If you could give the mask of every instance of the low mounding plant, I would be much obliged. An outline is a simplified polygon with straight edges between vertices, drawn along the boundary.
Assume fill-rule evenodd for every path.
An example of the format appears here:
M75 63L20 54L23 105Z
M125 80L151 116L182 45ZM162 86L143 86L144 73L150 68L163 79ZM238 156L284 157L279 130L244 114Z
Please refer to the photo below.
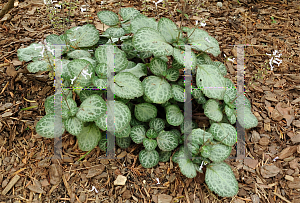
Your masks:
M19 61L32 61L26 68L33 73L40 71L53 71L54 62L53 44L66 44L62 51L62 78L64 87L96 87L101 90L71 89L63 89L62 114L63 126L60 136L66 131L77 137L79 148L84 151L90 151L98 145L102 150L106 150L107 140L104 133L107 129L107 109L114 107L114 124L116 143L120 148L128 148L132 142L143 145L145 149L139 152L139 161L143 167L148 168L156 166L159 161L164 162L169 161L171 156L173 161L179 164L182 174L189 178L194 178L198 171L203 173L202 168L206 165L205 181L210 189L223 197L230 197L236 195L238 191L238 183L230 167L224 161L230 154L233 146L236 142L237 131L233 126L237 119L244 128L248 129L257 126L257 120L251 111L251 104L245 96L237 96L237 91L234 84L228 79L224 77L227 73L225 65L218 61L212 61L208 54L215 56L220 54L219 43L205 31L196 27L192 29L187 27L179 28L169 18L161 18L158 22L154 19L146 17L133 8L121 8L119 14L123 21L115 13L105 10L97 13L100 21L110 27L101 35L94 25L89 24L71 28L60 36L53 34L47 36L43 43L34 43L27 47L18 50ZM186 141L187 150L191 155L191 160L186 155L184 145L184 125L183 106L186 97L184 79L180 77L180 69L184 69L185 45L189 45L192 50L191 55L192 73L196 81L197 88L192 91L193 100L203 107L204 113L210 120L210 128L205 130L198 127L194 120L191 127L192 130ZM46 99L45 104L46 115L36 124L36 132L46 138L54 138L54 94ZM114 47L114 89L115 101L106 101L107 77L108 70L106 45L120 45ZM74 91L80 97L76 101L71 96ZM245 108L243 112L235 111L241 107Z

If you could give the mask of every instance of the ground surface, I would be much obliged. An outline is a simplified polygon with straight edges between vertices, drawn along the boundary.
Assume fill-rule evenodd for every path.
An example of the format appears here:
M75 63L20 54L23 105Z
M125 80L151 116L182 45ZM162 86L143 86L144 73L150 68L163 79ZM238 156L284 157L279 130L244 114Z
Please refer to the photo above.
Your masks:
M270 203L289 202L300 203L300 180L299 176L300 130L300 73L300 45L299 41L300 31L300 4L296 1L285 3L273 0L255 3L241 3L247 1L224 1L222 7L217 7L215 1L203 2L195 9L195 3L188 3L193 10L188 13L191 21L185 20L183 25L191 27L195 25L195 20L205 19L206 27L201 27L218 40L222 52L216 59L226 64L228 69L227 77L236 82L236 61L227 60L227 57L236 58L236 50L231 44L249 44L245 48L245 91L252 104L252 110L259 121L258 127L246 131L246 158L242 162L230 158L226 162L230 164L239 183L240 189L238 195L232 198L221 198L208 191L202 173L193 179L187 179L181 175L178 165L171 162L163 163L152 169L145 169L141 167L137 158L140 146L134 145L126 150L117 149L118 160L96 159L106 154L97 147L81 161L76 161L85 153L79 150L73 136L67 134L63 135L63 146L65 159L59 163L47 159L53 152L53 140L42 138L35 133L34 125L45 114L43 104L46 97L54 93L53 81L50 80L47 73L29 74L26 69L26 64L19 61L16 54L18 48L27 46L33 42L42 40L49 34L61 34L61 29L53 29L49 20L49 13L45 4L37 0L16 2L14 7L0 22L0 176L0 202L127 202L160 202L164 203L173 202L191 203L232 202L236 203L253 202L265 202ZM102 32L103 26L95 14L103 9L108 9L117 12L120 7L134 7L150 17L169 17L169 10L160 3L156 11L154 2L148 1L121 1L104 1L103 5L98 1L89 2L91 18L99 31ZM87 24L85 14L78 9L70 19L74 20L70 26ZM183 4L170 0L169 8L174 21L180 25L180 13L175 10ZM279 58L283 61L278 65L273 63L274 68L271 72L269 63L275 50L282 54ZM114 185L119 174L128 178L125 185ZM25 111L20 109L32 106L39 106ZM83 5L84 1L77 4ZM231 156L235 155L234 149ZM159 184L155 178L159 178Z

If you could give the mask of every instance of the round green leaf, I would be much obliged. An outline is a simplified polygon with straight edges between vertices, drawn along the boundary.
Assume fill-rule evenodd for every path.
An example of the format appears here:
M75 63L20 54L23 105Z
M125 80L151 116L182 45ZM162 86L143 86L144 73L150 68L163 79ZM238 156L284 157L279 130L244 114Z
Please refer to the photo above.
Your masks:
M77 86L84 87L89 86L92 82L92 78L94 74L94 69L91 63L86 60L82 59L75 59L73 60L67 64L68 71L70 74L71 80L73 80L72 82L72 86L79 87Z
M223 162L219 162L221 163L214 163L210 164L206 167L205 180L206 183L209 189L222 197L232 197L236 195L238 191L238 183L229 165Z
M179 75L179 70L178 70L174 68L171 68L167 70L166 73L166 79L170 81L177 81L179 77L180 73Z
M205 103L204 108L204 114L209 118L214 121L219 122L222 120L223 116L222 112L219 107L219 103L215 100L214 99L210 99Z
M179 152L177 156L177 161L179 165L181 173L187 177L188 178L192 178L196 177L197 173L194 165L192 161L186 157L185 156L184 150L179 150Z
M163 119L159 118L154 118L150 120L149 124L150 128L154 129L155 131L159 133L161 131L165 128L165 123Z
M101 116L106 113L106 105L105 101L98 95L94 94L90 96L82 102L76 115L77 118L84 122L89 122L97 120L97 118Z
M82 131L77 135L78 145L79 149L80 149L83 151L89 151L95 148L99 142L101 138L101 132L97 126L93 123L92 123L87 126L83 126Z
M124 149L129 147L131 143L131 138L129 137L121 137L123 138L116 137L116 143L120 148Z
M125 35L125 30L123 28L113 27L109 27L111 28L107 28L105 32L105 34L109 35L111 37L116 38L120 38Z
M211 152L209 157L208 157L211 161L216 162L221 162L228 158L232 150L232 147L221 144L213 144L211 148Z
M171 87L169 83L163 78L162 78L155 76L151 76L147 77L143 80L142 85L146 96L154 103L161 104L167 102L172 96Z
M210 128L209 131L214 137L215 140L219 141L224 144L228 146L232 146L236 143L237 139L237 133L236 129L232 125L225 123L213 123Z
M191 45L192 43L192 49L199 51L201 51L213 54L215 57L219 55L221 52L220 50L218 41L214 38L209 35L206 31L197 28L195 29L196 30L192 29L187 32L188 37L189 35L188 41Z
M122 70L126 69L126 68L128 64L128 60L127 60L125 52L119 49L118 47L114 46L114 54L113 52L114 58L114 71L117 73L121 71ZM108 56L107 50L107 46L103 45L101 46L99 46L95 51L95 56L98 63L102 63L107 64L107 54ZM107 73L107 70L104 72Z
M55 125L55 117L54 113L50 113L46 115L41 119L37 122L36 128L36 132L41 136L47 138L53 138L61 136L64 132L65 131L65 127L62 122L62 126L60 128L56 126Z
M178 126L183 123L184 117L179 107L175 105L168 105L170 106L166 107L166 117L167 121L170 125L177 126Z
M76 136L77 135L80 133L83 128L83 122L76 117L71 117L67 119L64 122L65 127L67 131L71 134Z
M223 100L225 91L225 82L224 78L219 72L213 65L199 65L197 70L196 79L196 83L198 88L201 88L204 95L210 98L221 100Z
M139 156L139 160L141 164L144 168L151 168L157 165L159 161L159 155L157 151L155 150L149 151L145 150L141 150L143 151L140 151Z
M90 24L86 24L86 25L75 27L74 29L70 29L67 31L66 32L66 38L68 41L69 45L76 48L83 47L90 47L97 44L99 40L99 32L94 25Z
M158 133L155 129L151 128L147 130L146 135L148 138L156 138L158 135Z
M157 139L157 143L159 148L163 151L170 151L175 149L178 145L178 141L177 137L173 132L167 131L161 131L158 136Z
M152 28L145 27L138 30L135 34L133 38L133 44L136 49L137 50L143 52L149 52L153 53L156 57L163 56L169 56L173 54L173 47L166 42L163 36L161 36L159 32Z
M143 144L145 148L145 150L150 151L155 150L155 149L157 146L157 141L152 139L146 138L143 140Z
M134 34L136 34L137 31L142 28L151 28L155 30L157 29L157 23L154 18L149 18L141 14L139 15L138 15L131 21L130 26L131 32Z
M145 122L149 122L149 121L157 116L157 110L155 106L151 104L147 103L140 103L142 104L137 104L135 107L135 112L134 110L135 116L139 121Z
M100 10L97 14L97 15L101 22L105 24L105 25L112 26L116 25L120 22L118 16L118 15L111 11L105 10L101 11Z
M131 128L130 124L128 124L124 129L119 132L115 132L115 136L119 138L129 137L130 136Z
M121 16L124 21L131 20L133 20L136 16L140 15L140 12L137 10L131 7L122 7L119 12Z
M88 51L84 50L76 50L72 51L68 53L67 52L67 56L74 59L78 59L84 57L91 57L91 55Z
M166 76L167 70L167 63L162 60L163 59L157 58L153 58L150 63L150 66L149 67L152 73L157 76Z
M178 85L172 85L172 89L173 97L176 101L181 102L185 102L185 92L184 88Z
M136 142L134 143L139 144L143 142L143 140L147 137L145 136L146 134L146 130L144 126L140 125L135 125L137 126L132 127L130 134L130 136L133 142Z
M115 131L116 133L121 131L126 128L129 123L130 123L131 117L131 113L127 105L126 106L123 102L117 101L107 101L106 103L105 110L107 107L110 108L110 112L114 112L114 125ZM107 129L107 114L103 114L102 116L96 118L98 119L95 122L98 127L104 131L108 130ZM107 112L107 110L104 111Z
M159 150L158 154L159 152L159 161L161 162L165 162L169 161L172 154L172 151L163 151Z
M136 97L141 97L143 94L144 93L141 81L134 75L128 72L121 72L117 74L114 79L115 83L114 89L116 96L126 99L133 99Z
M177 39L179 32L179 30L176 25L173 21L167 18L161 18L158 23L158 27L157 28L158 30L168 43L173 43L173 41ZM183 36L181 32L179 37Z
M179 66L174 62L175 63L173 66L174 68L177 68L175 69L180 69L184 68L183 66L185 66L186 54L187 54L186 51L184 51L178 48L174 48L174 51L173 56L176 61L179 65L182 65L178 67L176 67L176 66ZM196 55L192 50L191 52L191 67L192 69L196 68L197 63L197 59Z

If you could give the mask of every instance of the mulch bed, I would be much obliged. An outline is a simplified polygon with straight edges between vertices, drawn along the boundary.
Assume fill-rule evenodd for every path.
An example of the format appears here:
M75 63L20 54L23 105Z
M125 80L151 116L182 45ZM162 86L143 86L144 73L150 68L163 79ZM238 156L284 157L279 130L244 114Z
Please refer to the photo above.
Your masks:
M224 1L220 8L215 1L203 1L199 7L188 13L190 20L185 20L183 26L193 27L197 19L200 23L204 18L206 24L203 28L219 41L222 53L214 59L225 63L228 69L227 77L236 83L236 49L233 45L246 44L245 49L245 91L252 104L252 110L259 122L257 127L246 131L245 141L246 143L245 160L227 159L239 183L240 189L238 195L232 198L222 198L210 192L204 182L204 175L199 173L195 179L187 179L181 174L178 165L172 162L162 163L151 169L143 169L138 161L139 145L133 145L126 150L116 149L117 159L97 159L106 155L97 146L83 160L76 161L86 153L78 150L75 137L67 133L63 134L63 160L48 159L53 156L53 140L40 137L35 131L36 122L45 114L43 105L46 97L52 95L55 90L47 72L31 74L26 69L27 63L20 62L17 57L17 49L25 47L36 41L40 41L50 34L60 34L64 31L59 28L54 28L50 21L47 7L41 0L15 2L15 7L0 20L0 112L0 203L21 202L106 202L140 202L147 203L154 202L209 203L213 202L254 203L262 202L267 203L291 202L296 203L300 202L299 158L300 150L300 72L300 46L299 42L300 30L300 7L297 1L261 1L257 3L246 3L246 1ZM68 17L74 21L66 25L70 27L86 24L89 18L101 33L103 26L95 14L99 11L106 9L116 12L122 7L134 7L149 17L170 17L169 10L160 3L157 8L152 1L120 1L102 1L88 1L89 12L81 12L79 6L87 3L79 0L73 14ZM169 9L176 24L180 24L180 13L175 10L180 9L183 1L170 1ZM20 109L37 105L37 107L24 111ZM268 67L273 56L273 71ZM195 1L189 1L190 9L195 5ZM236 156L236 150L233 149L231 156ZM282 60L278 66L275 58ZM6 5L1 1L0 6ZM88 13L92 16L86 17Z

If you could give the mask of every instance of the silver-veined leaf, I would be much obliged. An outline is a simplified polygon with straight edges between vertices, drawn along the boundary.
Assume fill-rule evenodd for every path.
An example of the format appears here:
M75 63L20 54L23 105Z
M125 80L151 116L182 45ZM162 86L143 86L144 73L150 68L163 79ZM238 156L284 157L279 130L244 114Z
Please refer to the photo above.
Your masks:
M141 97L144 93L141 81L136 76L131 73L127 72L121 72L117 74L114 79L115 81L115 88L114 92L118 97L126 99L133 99L136 97Z
M221 52L220 50L218 41L214 38L209 35L206 31L196 28L195 30L193 29L189 30L187 33L189 37L188 40L189 43L192 44L191 48L197 51L201 51L213 54L215 57L218 56Z
M167 43L163 36L156 30L152 28L145 27L138 30L135 34L133 38L133 44L137 51L144 52L148 52L153 53L156 57L163 56L169 56L173 54L173 47Z
M149 151L145 150L141 150L143 151L140 151L139 156L139 160L141 164L144 168L151 168L157 165L159 161L159 155L157 151L155 150Z
M219 72L213 65L199 65L197 70L196 81L197 87L202 89L203 94L206 96L213 99L223 100L225 91L225 82L224 78Z
M166 116L167 122L171 125L175 126L179 126L183 122L184 118L183 114L178 106L174 105L170 105L165 108L166 110Z
M97 126L93 123L91 123L87 126L83 126L83 127L80 133L76 136L78 141L78 147L83 151L89 151L95 148L98 144L102 136L101 137L101 132Z
M112 26L116 25L120 22L117 14L111 11L105 10L101 11L100 10L97 14L97 15L101 22L105 24L105 25Z
M157 116L157 109L154 105L147 103L139 103L141 104L137 104L135 107L134 113L137 120L144 122L149 122L149 121Z
M214 163L210 164L206 167L205 180L206 183L209 189L222 197L232 197L236 195L238 191L238 183L229 165L223 162L219 162L221 163Z
M222 120L223 116L223 114L219 106L219 104L216 100L212 99L210 99L205 103L204 108L204 114L209 118L214 121L219 122Z
M84 122L91 122L97 120L97 118L105 114L106 112L106 104L102 97L96 94L94 94L90 96L82 102L76 115L77 118Z
M228 146L232 146L236 143L237 139L237 133L236 129L232 125L225 123L213 123L210 128L209 131L214 137L215 140L219 141L224 144Z
M36 132L41 136L47 138L53 138L61 136L65 131L65 127L62 122L62 126L58 127L59 126L55 126L55 117L54 113L50 113L48 114L47 114L41 119L37 122L36 127Z
M170 151L175 149L178 145L178 139L176 135L173 132L169 131L163 131L165 130L161 131L156 139L157 139L157 143L159 148L163 151Z
M163 78L162 78L155 76L150 76L148 77L147 77L143 80L142 85L146 96L154 103L161 104L167 102L171 97L172 99L172 93L170 84Z

